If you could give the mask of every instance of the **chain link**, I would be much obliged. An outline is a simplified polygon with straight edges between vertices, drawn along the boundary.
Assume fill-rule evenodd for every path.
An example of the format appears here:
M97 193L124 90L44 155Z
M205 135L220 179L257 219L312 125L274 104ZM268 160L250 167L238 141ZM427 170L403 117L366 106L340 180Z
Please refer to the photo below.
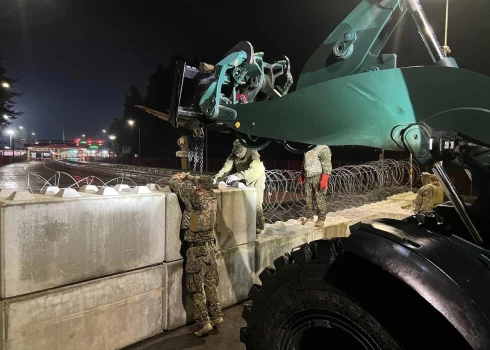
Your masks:
M191 134L188 136L189 142L189 161L193 166L193 170L195 174L199 163L199 173L202 174L203 170L204 156L205 140L205 136L203 128L198 129L200 130L193 130Z

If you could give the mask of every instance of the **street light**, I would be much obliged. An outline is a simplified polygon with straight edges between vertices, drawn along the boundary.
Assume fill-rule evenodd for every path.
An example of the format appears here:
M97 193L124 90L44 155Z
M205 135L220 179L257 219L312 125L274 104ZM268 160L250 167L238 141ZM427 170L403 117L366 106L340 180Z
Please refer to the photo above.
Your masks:
M14 134L14 130L10 130L12 129L8 130L7 131L8 135L9 133L10 139L10 149L12 149L12 135ZM12 157L14 156L12 153Z
M23 126L19 126L19 129L23 129Z
M104 129L101 131L104 133L106 133L106 130Z
M110 135L109 138L111 140L115 140L116 138L116 136L114 135Z
M141 156L141 144L140 140L141 142L140 133L140 128L138 125L138 144L139 142L138 149L138 154L140 158ZM132 126L136 123L135 122L134 120L128 120L129 125Z
M36 135L33 131L32 134L32 136L35 136Z
M84 134L82 134L82 136L84 139L86 135Z
M5 114L4 116L3 114L3 118L6 120L10 119L9 118L9 116Z
M10 88L10 84L7 82L2 82L2 87L4 88L8 88L6 89Z

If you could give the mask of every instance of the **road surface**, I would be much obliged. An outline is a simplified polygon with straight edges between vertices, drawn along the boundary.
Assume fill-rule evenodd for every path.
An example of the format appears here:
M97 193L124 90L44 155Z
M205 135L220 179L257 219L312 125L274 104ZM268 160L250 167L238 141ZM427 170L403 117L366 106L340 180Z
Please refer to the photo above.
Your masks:
M196 337L193 333L195 329L193 324L179 328L173 331L163 333L140 343L133 345L124 350L164 350L168 349L177 350L185 349L208 350L245 350L245 345L239 341L241 327L245 326L245 322L241 317L243 305L236 305L224 310L224 318L225 322L212 331L207 335L201 338Z

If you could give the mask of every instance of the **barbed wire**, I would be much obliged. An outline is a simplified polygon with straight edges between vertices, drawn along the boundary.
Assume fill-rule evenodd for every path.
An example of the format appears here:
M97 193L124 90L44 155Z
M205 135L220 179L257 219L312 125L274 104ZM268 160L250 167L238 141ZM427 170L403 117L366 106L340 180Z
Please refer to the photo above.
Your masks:
M420 170L417 164L413 163L413 177L411 182L410 175L410 161L381 160L371 162L361 165L348 165L333 169L329 180L329 184L326 196L327 204L327 210L331 212L359 206L369 203L383 200L390 196L411 190L411 183L416 184L420 177ZM267 170L266 175L266 185L263 208L266 221L270 223L301 217L304 213L304 197L303 190L299 183L300 171L278 170Z
M410 164L409 160L401 161L389 160L385 159L360 165L349 165L336 168L332 171L326 196L327 204L327 210L331 212L360 206L365 204L383 200L390 196L411 190L411 184L417 184L420 177L420 170L417 164L413 163L413 177L411 182L410 175ZM267 170L263 209L266 222L282 221L303 216L305 208L303 190L299 183L300 171L284 170ZM53 171L53 175L47 179L39 174L31 171L24 167L25 175L16 175L3 170L4 177L0 177L0 187L24 189L34 193L39 192L47 186L53 186L69 188L80 187L84 185L109 186L126 183L131 187L141 184L141 180L135 181L129 177L119 176L105 181L94 175L84 177L74 176L66 172L52 169L46 166L46 169ZM170 176L166 175L153 182L163 186L170 180Z

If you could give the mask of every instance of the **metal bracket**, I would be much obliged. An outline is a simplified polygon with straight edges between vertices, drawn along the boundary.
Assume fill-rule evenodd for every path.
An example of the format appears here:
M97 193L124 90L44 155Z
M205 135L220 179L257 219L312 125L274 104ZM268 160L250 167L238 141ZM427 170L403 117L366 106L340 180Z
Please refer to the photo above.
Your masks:
M353 43L357 40L357 33L351 29L344 32L343 37L334 44L333 49L333 54L341 59L345 59L349 58L352 54L354 49Z

